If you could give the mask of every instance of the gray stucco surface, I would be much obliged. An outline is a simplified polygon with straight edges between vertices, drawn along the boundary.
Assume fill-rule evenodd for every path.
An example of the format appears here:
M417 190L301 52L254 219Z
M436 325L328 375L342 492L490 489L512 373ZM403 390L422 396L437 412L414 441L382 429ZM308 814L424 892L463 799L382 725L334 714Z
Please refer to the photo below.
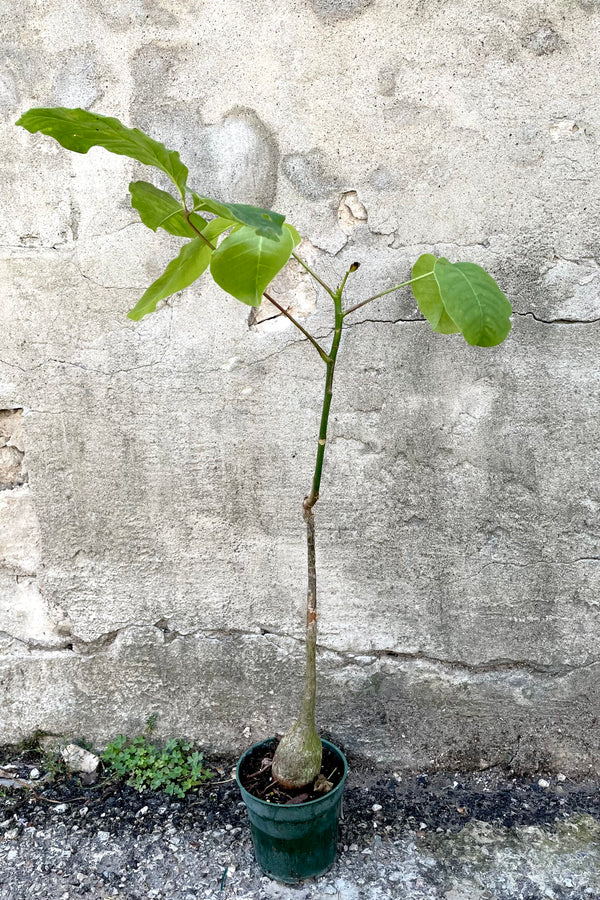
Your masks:
M320 725L371 759L415 767L509 763L516 767L600 772L600 487L600 301L599 4L592 2L426 2L293 0L285 8L248 0L209 6L174 1L25 0L3 14L1 174L5 204L0 237L0 422L0 741L15 741L38 729L106 741L121 731L135 732L156 711L161 733L190 735L212 748L232 750L288 726L284 701L298 692L305 557L300 501L310 485L324 368L311 347L272 310L253 314L204 280L138 324L124 316L177 251L178 240L146 230L128 203L127 184L150 170L100 150L77 156L12 124L31 105L80 105L142 127L181 153L200 192L282 210L305 238L299 252L326 278L338 279L354 259L362 261L349 294L359 300L409 277L411 263L423 251L481 263L493 273L515 306L513 332L504 345L487 351L430 332L407 291L391 295L355 314L341 350L322 498L316 510L320 583ZM332 319L329 301L292 265L274 292L326 341Z

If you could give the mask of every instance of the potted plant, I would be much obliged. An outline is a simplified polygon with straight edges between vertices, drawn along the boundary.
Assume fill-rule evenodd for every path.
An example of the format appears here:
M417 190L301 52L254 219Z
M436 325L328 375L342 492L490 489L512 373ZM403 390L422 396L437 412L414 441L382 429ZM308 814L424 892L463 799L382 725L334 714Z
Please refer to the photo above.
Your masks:
M279 880L292 882L325 871L335 859L338 814L347 766L342 753L330 743L321 741L315 725L317 614L314 508L318 500L327 443L328 420L332 401L336 361L346 320L358 309L409 284L421 310L435 332L443 334L460 333L469 344L482 347L498 345L510 331L511 306L491 276L478 265L467 262L453 263L426 253L416 260L409 279L352 305L345 303L346 284L360 263L353 263L336 286L330 286L295 252L302 238L281 214L244 204L225 203L197 194L188 184L188 170L177 154L138 130L125 127L119 120L78 109L38 108L27 111L17 122L31 133L39 132L52 137L69 150L84 153L96 145L163 171L173 182L177 197L143 180L129 184L132 206L138 211L142 222L154 231L160 228L185 240L179 254L127 315L135 321L155 311L159 302L194 283L207 269L221 289L243 303L257 308L265 297L310 341L324 373L324 393L312 484L302 503L307 539L308 572L305 685L298 718L278 743L274 739L253 747L242 756L237 769L238 780L249 811L257 856L262 869ZM292 257L304 268L332 300L333 332L329 347L324 346L267 291L270 282Z

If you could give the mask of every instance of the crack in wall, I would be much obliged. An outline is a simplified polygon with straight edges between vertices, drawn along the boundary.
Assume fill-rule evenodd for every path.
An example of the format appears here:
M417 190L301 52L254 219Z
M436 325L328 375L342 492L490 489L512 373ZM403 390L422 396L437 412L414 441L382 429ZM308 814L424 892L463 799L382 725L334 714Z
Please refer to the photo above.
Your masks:
M361 669L385 658L410 663L426 663L449 673L461 673L468 676L491 675L505 673L519 673L536 678L557 679L566 677L573 673L600 666L600 659L590 659L583 663L557 666L528 660L517 660L504 657L499 657L479 663L469 663L463 660L446 659L421 651L411 652L385 648L342 650L319 642L318 650L339 658L345 666L355 665ZM88 641L71 634L65 637L61 643L48 644L41 641L27 641L7 633L0 634L3 639L14 641L31 652L37 651L59 655L69 653L85 658L102 654L110 649L125 631L154 629L162 635L164 644L169 644L177 640L183 641L199 637L222 639L231 638L249 638L254 639L274 637L302 646L305 642L302 637L261 627L254 631L232 628L200 628L187 631L181 631L170 627L164 618L153 624L127 624Z
M544 319L538 316L534 313L530 311L526 312L521 312L513 311L513 315L521 317L530 317L536 322L547 325L553 325L592 324L600 322L600 317L592 319L580 319L568 317L569 318Z

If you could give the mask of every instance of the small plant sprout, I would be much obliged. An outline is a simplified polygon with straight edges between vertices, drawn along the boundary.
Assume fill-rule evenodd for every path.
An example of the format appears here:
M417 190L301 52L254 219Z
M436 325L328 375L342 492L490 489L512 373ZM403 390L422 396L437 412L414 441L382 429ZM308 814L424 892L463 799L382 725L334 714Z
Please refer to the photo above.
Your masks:
M304 691L297 721L280 741L272 765L273 776L284 786L294 789L308 784L318 775L321 764L321 743L315 724L317 616L317 592L314 508L319 498L333 393L336 362L345 323L359 308L409 285L421 310L434 332L445 335L460 334L470 346L492 347L502 342L510 331L511 306L493 278L481 266L468 262L451 262L428 253L417 258L409 278L354 304L346 303L346 286L359 263L352 264L337 285L330 286L295 252L302 238L281 214L249 205L221 202L199 194L188 184L188 170L176 153L137 129L125 127L118 119L77 109L37 108L26 112L17 123L32 133L49 135L67 149L83 154L95 145L131 158L166 174L175 186L173 195L143 180L130 183L131 202L145 225L156 232L159 228L183 240L180 252L155 282L149 286L128 316L135 321L155 311L159 302L194 283L206 270L224 291L248 306L259 307L264 296L298 329L315 350L315 364L323 366L324 388L313 480L301 506L306 526L308 558L308 581L306 623L306 666ZM271 281L292 257L303 267L328 296L333 316L333 333L328 347L315 337L266 291ZM139 742L128 745L119 740L106 751L111 765L125 769L147 749ZM147 776L134 776L139 783L155 783L162 766L152 761Z

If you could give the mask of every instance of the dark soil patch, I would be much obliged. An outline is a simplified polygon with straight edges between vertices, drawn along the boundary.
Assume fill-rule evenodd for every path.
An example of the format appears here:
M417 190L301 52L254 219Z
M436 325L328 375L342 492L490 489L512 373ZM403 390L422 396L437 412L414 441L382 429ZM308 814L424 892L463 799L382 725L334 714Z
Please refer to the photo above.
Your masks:
M600 821L600 784L595 779L558 781L555 776L545 775L548 787L538 785L539 775L534 779L515 777L504 771L493 770L477 773L404 773L393 775L374 771L373 767L348 754L349 774L344 794L340 836L342 844L362 844L376 833L385 840L420 831L459 831L472 819L508 826L549 824L577 813L587 813ZM12 748L0 748L0 766L13 765L10 775L27 781L32 768L38 768L41 778L30 783L31 787L0 787L0 825L21 831L30 826L40 827L59 818L67 827L76 824L81 830L115 832L127 826L134 832L149 832L167 820L173 826L246 827L246 813L234 775L236 760L210 757L205 761L213 773L212 781L188 793L184 799L173 799L163 793L149 792L139 793L125 783L112 780L104 771L95 785L84 785L78 776L48 770L47 758L35 749L23 752Z
M245 789L255 797L275 804L290 805L313 801L322 797L341 782L343 771L339 757L326 747L323 747L322 763L319 776L310 784L298 789L285 789L274 780L271 773L271 765L278 741L273 739L259 746L248 755L240 767L240 778Z

